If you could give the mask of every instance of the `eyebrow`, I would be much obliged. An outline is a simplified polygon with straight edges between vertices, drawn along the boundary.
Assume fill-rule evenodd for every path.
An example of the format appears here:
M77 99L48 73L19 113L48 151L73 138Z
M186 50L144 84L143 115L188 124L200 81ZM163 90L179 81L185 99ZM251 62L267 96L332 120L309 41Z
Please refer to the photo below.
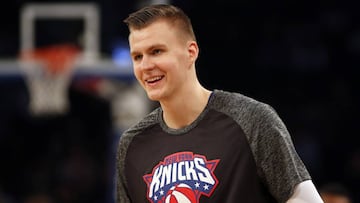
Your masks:
M159 48L163 48L167 47L163 44L158 43L158 44L151 45L150 47L146 48L146 52L150 50L156 49ZM140 53L141 52L135 51L131 51L130 54L130 55L134 56L132 55L136 55Z

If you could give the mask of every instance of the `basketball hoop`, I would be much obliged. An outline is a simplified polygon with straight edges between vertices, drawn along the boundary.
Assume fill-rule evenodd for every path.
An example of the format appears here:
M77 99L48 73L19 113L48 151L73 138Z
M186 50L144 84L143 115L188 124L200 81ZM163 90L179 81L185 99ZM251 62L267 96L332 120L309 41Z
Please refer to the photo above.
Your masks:
M63 114L67 112L69 103L68 100L68 87L70 83L73 70L75 66L76 60L80 52L76 46L67 44L62 44L60 45L54 45L36 49L23 51L20 56L21 62L21 67L23 70L29 90L30 98L30 112L36 115L50 115Z

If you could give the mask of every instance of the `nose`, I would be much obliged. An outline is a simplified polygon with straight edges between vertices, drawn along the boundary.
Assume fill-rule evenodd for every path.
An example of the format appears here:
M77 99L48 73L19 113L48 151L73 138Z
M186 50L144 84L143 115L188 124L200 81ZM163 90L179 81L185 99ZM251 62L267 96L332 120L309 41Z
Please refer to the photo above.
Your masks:
M141 69L146 70L150 70L154 68L155 66L153 60L152 61L151 57L147 56L143 56L140 66L141 66Z

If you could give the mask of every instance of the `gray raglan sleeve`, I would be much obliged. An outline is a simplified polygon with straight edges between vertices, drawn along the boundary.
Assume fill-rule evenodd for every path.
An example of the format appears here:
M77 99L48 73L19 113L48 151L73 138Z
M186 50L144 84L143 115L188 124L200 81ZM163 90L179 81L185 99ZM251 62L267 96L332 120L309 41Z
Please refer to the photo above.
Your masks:
M125 166L124 166L126 154L127 149L131 141L132 137L129 133L125 132L120 138L120 140L117 151L116 162L116 199L116 203L130 203L130 200L127 194L127 185L124 170L125 172Z
M282 203L287 201L294 192L296 185L306 180L310 180L311 178L305 166L296 151L289 133L285 125L273 108L267 104L255 100L242 94L225 92L216 90L212 102L212 107L230 116L241 126L247 138L257 166L257 172L269 191L278 202Z
M286 202L294 192L296 185L311 178L305 166L296 151L289 133L285 125L273 108L266 104L262 103L257 103L254 107L251 114L247 119L248 127L246 131L254 156L256 162L258 166L258 173L268 187L272 195L280 202Z
M148 127L154 125L158 120L158 115L160 111L160 108L157 108L149 114L138 123L124 132L121 136L118 146L116 158L116 173L115 177L116 179L116 193L115 195L116 203L130 203L131 201L127 189L127 185L128 185L125 173L125 167L126 167L125 163L128 149L134 137Z

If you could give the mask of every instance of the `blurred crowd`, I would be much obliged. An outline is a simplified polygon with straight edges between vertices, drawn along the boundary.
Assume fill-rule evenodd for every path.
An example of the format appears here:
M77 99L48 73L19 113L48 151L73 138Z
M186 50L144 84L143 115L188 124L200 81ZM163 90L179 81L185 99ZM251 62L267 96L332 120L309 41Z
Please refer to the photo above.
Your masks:
M63 115L32 116L27 109L29 98L25 85L20 80L0 81L0 95L8 95L1 100L0 111L0 158L1 162L0 173L0 203L58 203L102 202L107 203L113 202L114 167L115 145L118 135L113 129L109 102L91 93L80 91L74 88L70 88L69 95L71 106L70 111Z

